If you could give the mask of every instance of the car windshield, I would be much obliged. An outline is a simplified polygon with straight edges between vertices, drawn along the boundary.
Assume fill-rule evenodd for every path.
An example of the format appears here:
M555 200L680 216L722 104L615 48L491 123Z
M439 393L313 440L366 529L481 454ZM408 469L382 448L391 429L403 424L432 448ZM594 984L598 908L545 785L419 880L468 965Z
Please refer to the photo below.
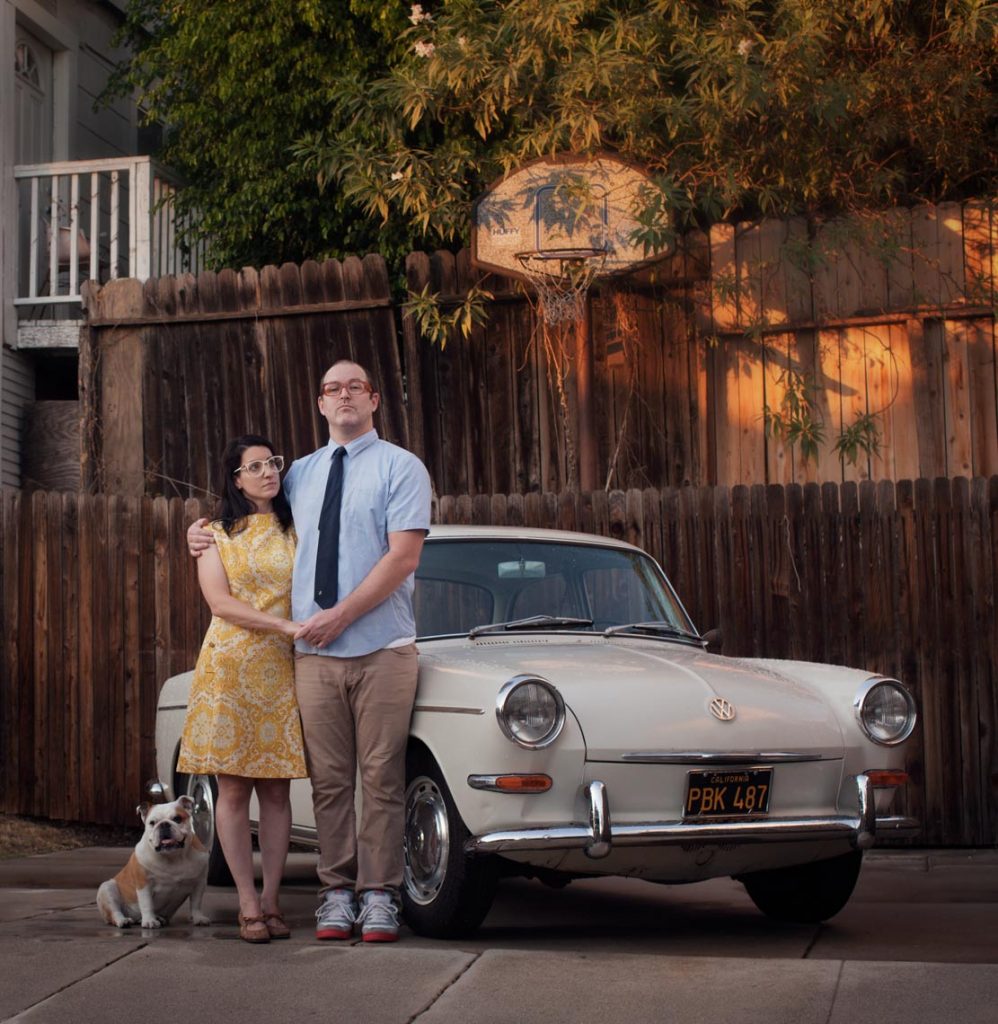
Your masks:
M586 544L509 540L430 540L425 545L416 578L414 605L419 638L461 635L495 624L514 623L520 631L531 628L520 623L533 617L545 617L544 629L602 633L609 629L620 635L632 624L645 626L633 631L644 636L661 635L664 639L696 632L655 561L640 552ZM646 627L651 623L661 623L671 628L657 631ZM550 618L583 621L559 623Z

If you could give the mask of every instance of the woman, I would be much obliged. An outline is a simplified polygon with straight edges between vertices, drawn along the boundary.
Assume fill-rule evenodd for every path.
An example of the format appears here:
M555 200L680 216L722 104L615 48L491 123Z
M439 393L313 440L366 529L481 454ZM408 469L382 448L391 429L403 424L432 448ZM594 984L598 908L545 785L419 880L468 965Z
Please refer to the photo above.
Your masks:
M292 565L296 540L289 506L279 479L284 457L274 455L270 441L254 434L231 440L223 456L221 495L217 518L210 526L216 541L198 560L198 580L213 615L196 665L177 771L217 776L216 831L238 891L240 937L255 944L291 935L279 909L278 892L288 851L291 824L290 779L306 776L300 720L294 693L292 640L300 624L289 620ZM255 788L259 803L259 839L263 876L262 894L255 891L248 803Z

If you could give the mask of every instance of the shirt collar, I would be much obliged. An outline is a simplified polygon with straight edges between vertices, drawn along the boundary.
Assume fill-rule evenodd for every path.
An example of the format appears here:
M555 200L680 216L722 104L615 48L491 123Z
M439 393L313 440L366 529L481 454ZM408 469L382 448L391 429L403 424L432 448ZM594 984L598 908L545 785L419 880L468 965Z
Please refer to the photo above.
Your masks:
M345 448L347 456L354 456L378 440L378 434L376 429L373 429L368 432L352 440L344 445L331 438L326 446L332 452L341 447Z

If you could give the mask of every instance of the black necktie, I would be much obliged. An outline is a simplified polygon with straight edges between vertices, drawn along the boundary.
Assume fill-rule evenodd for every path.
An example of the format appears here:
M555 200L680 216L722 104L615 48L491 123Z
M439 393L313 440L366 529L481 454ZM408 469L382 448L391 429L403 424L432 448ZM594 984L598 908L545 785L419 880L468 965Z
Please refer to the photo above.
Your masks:
M319 521L319 539L316 559L314 593L315 602L324 609L330 608L336 603L338 595L338 559L340 516L343 482L343 460L346 454L345 448L337 447L333 453L325 490Z

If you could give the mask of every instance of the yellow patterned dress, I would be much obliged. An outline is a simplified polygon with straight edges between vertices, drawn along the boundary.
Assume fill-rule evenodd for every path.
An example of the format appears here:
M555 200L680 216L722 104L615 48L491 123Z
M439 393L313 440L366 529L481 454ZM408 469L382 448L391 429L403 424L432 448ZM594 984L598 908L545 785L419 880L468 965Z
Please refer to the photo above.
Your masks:
M301 725L294 689L293 641L280 634L238 627L216 616L211 621L196 664L177 769L185 773L226 774L252 778L298 778L306 776ZM294 530L283 531L275 514L255 514L247 517L245 529L228 536L218 523L211 524L232 595L262 611L290 618L291 577L295 546Z

